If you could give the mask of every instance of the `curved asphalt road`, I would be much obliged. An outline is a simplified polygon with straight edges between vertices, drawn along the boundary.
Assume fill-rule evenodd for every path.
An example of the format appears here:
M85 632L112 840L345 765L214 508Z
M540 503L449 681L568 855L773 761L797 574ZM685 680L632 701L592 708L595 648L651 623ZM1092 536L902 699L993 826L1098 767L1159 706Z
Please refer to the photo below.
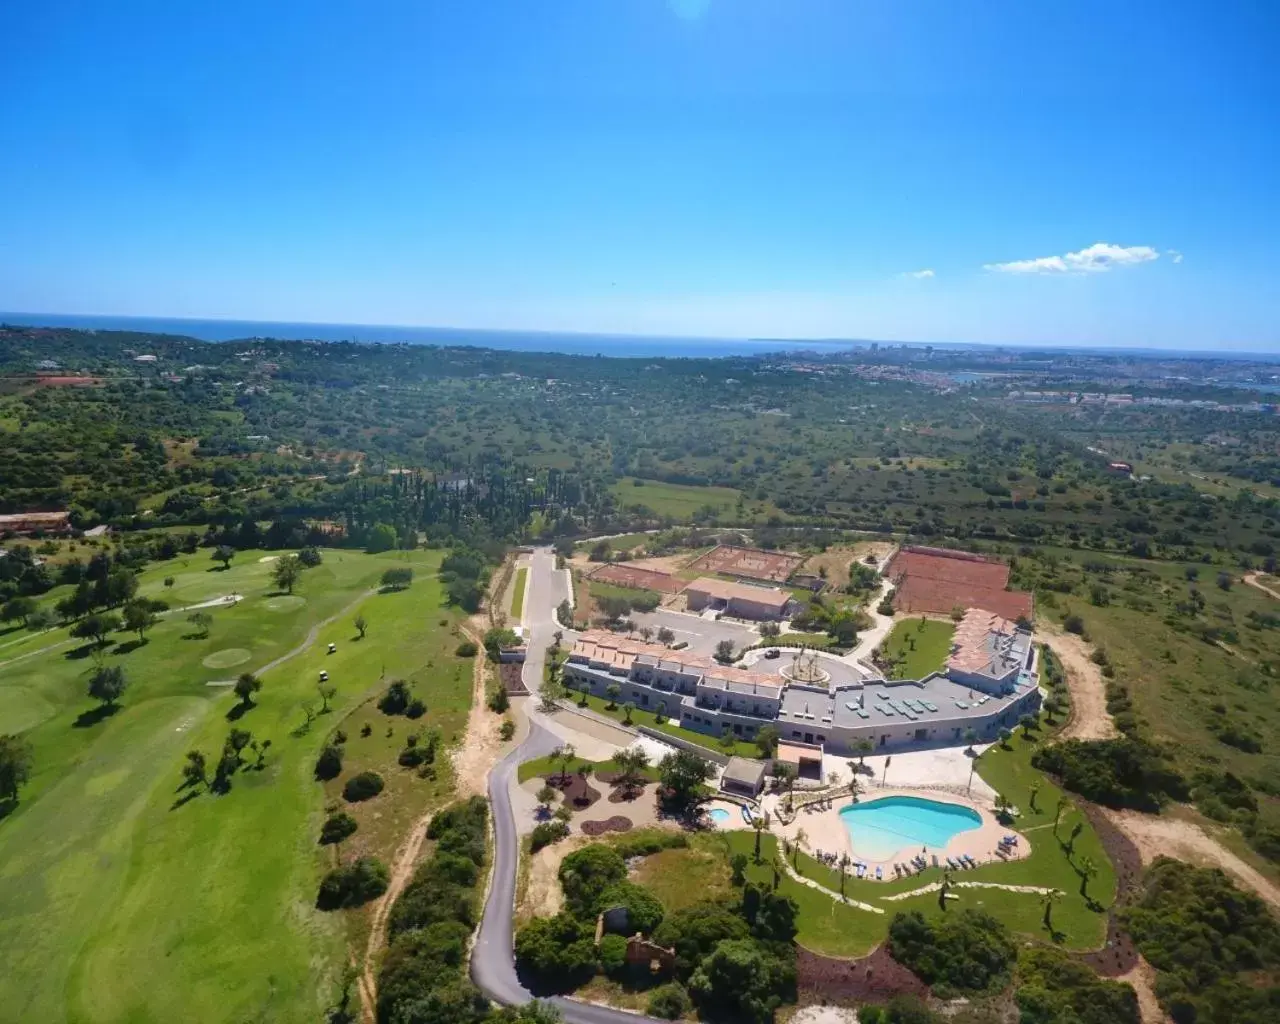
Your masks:
M529 708L530 732L522 744L496 765L490 774L488 787L495 832L494 868L492 881L471 960L471 979L489 999L504 1005L524 1004L535 997L519 981L515 968L513 946L513 923L515 888L520 845L510 798L510 784L520 762L550 753L560 742L556 736L538 722L540 715L531 704ZM541 688L546 649L555 633L554 610L567 593L565 574L556 570L554 556L550 549L536 549L530 560L529 589L529 639L523 679L532 694ZM654 1018L563 998L550 999L569 1024L634 1024Z

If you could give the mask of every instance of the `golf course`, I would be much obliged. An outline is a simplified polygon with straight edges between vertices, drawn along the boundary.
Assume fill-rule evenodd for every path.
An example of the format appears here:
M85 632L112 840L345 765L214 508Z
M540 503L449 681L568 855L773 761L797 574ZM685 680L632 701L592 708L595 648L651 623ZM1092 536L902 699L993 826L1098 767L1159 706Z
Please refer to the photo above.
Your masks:
M446 756L429 778L397 766L396 753L411 730L434 730L445 749L462 733L470 696L472 661L457 657L460 613L446 607L436 575L441 553L324 551L322 564L303 570L288 594L272 580L273 554L240 550L225 570L204 551L149 565L138 577L138 594L170 605L143 634L113 631L103 644L70 637L67 627L0 638L0 712L5 732L23 731L33 747L33 775L0 830L0 1017L36 1021L315 1021L335 998L356 911L323 913L315 908L319 880L336 855L316 841L326 806L336 800L313 775L317 754L338 728L349 734L341 780L369 768L387 778L385 793L350 809L361 826L341 850L389 859L401 823L388 817L412 816L446 799L451 782ZM233 727L253 737L226 787L183 783L187 751L200 750L213 768ZM417 721L388 716L364 727L376 698L393 679L403 679L428 710ZM88 681L103 668L122 669L127 685L115 703L89 697ZM381 589L381 574L392 568L414 570L412 586ZM236 678L249 671L263 684L246 699L233 692ZM333 693L322 694L317 682L324 670ZM190 621L197 609L210 621Z

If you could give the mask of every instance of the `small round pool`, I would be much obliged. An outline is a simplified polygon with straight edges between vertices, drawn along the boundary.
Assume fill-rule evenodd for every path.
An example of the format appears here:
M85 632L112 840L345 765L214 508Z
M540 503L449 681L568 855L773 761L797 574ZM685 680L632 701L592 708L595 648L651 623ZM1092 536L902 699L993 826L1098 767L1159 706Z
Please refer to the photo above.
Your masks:
M963 805L911 796L889 796L848 806L839 812L841 820L849 834L854 853L867 861L887 861L900 854L915 854L924 846L940 852L955 835L981 827L982 819L977 812Z
M731 815L729 811L721 807L713 807L708 812L709 816L717 826L723 826L731 819Z

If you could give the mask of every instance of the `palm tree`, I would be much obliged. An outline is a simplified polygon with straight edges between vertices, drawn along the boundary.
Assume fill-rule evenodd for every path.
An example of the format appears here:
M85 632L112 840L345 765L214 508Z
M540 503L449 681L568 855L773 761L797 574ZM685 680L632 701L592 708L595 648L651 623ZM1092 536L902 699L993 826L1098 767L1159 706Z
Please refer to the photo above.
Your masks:
M856 776L851 778L847 786L851 798L855 803L860 791L860 782Z
M838 866L840 874L840 893L843 898L845 892L845 887L848 871L852 863L850 856L847 852L841 854L838 862Z
M1056 839L1058 825L1061 817L1068 804L1066 796L1061 796L1058 801L1056 808L1053 824L1053 833Z
M628 701L623 705L624 717L624 725L632 725L632 714L635 708L634 702Z
M1038 726L1038 721L1034 715L1027 714L1020 717L1019 724L1024 729L1024 740L1030 738L1030 731Z
M1012 735L1012 731L1003 726L999 729L998 734L1002 748L1006 750L1010 749L1008 745L1008 741Z
M891 761L891 756L886 756L882 777L882 787L884 786L887 780L887 774Z
M859 770L865 768L865 756L874 750L874 745L871 740L864 738L860 738L854 744L854 750L859 756Z
M1050 889L1040 894L1039 899L1041 904L1044 909L1043 922L1046 929L1053 933L1053 928L1051 919L1053 907L1064 897L1064 893L1060 890L1056 889Z
M1090 880L1098 874L1099 869L1097 864L1090 856L1086 855L1081 858L1077 871L1081 878L1081 887L1080 891L1082 896L1088 899L1087 888Z
M785 873L785 863L776 850L771 863L772 875L772 888L776 891L779 887L781 878Z
M971 764L971 768L966 790L968 793L971 789L973 776L976 770L976 765L978 758L975 752L970 754Z
M1035 780L1030 783L1029 788L1029 807L1031 811L1038 813L1036 805L1037 797L1041 787L1040 780Z
M804 829L799 829L796 833L793 844L793 866L798 872L798 855L800 851L800 846L807 841L807 834Z
M964 732L963 738L966 745L966 751L972 755L972 748L978 741L979 737L977 731L972 728L967 728Z

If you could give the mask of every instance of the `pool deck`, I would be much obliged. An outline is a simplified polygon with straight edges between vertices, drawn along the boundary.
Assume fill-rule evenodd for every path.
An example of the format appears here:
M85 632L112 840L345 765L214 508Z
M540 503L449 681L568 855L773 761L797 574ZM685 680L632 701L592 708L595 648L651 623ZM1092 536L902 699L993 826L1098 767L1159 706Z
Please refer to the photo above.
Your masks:
M947 792L913 789L874 788L858 797L857 804L865 804L884 797L897 796L931 800L970 808L980 815L983 823L976 828L955 834L944 848L929 847L926 857L931 867L935 853L944 867L948 856L954 859L967 854L980 863L1020 859L1030 855L1030 842L1014 828L1004 826L996 819L992 805L974 797L963 797ZM800 847L811 854L828 853L838 855L845 853L869 866L868 875L873 877L876 866L883 867L884 880L895 880L900 876L893 871L894 862L905 864L922 851L919 845L905 846L887 860L873 860L859 854L854 848L839 811L854 804L849 797L834 799L829 809L802 810L790 824L783 825L775 815L770 816L770 831L793 842L800 830L806 834ZM1018 844L1006 859L996 853L1000 838L1011 833L1018 835Z

